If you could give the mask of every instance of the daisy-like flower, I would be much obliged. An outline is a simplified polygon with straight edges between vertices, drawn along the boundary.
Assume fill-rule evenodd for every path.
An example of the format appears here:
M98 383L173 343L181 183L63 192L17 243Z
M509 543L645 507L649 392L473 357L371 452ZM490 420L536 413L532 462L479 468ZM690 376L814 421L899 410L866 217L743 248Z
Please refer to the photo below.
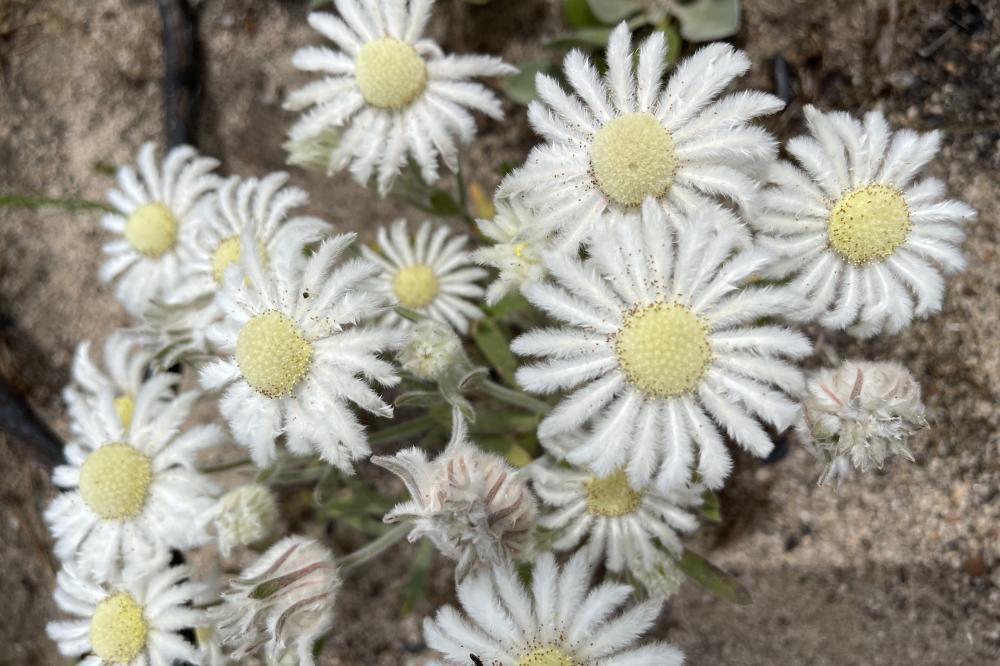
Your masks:
M359 320L379 313L384 298L362 287L380 268L364 259L353 259L334 266L338 258L355 239L354 233L328 237L310 257L304 255L302 246L289 242L278 247L265 268L253 234L243 234L239 267L227 270L223 287L216 295L225 318L208 329L208 340L226 356L201 368L201 383L208 389L226 388L219 407L238 443L248 448L255 463L263 469L274 460L277 450L276 439L283 435L289 451L300 456L315 453L347 473L353 473L352 461L370 453L365 431L347 403L354 404L374 414L390 417L393 409L369 386L372 381L388 387L400 381L391 364L378 358L378 353L398 346L398 335L389 329L360 326Z
M438 157L453 171L458 170L458 144L469 144L475 132L474 119L467 109L478 110L497 120L503 117L500 102L490 90L467 79L479 76L507 76L517 70L495 57L444 55L437 43L421 37L433 4L431 0L364 2L357 0L335 0L340 17L325 13L310 13L310 25L335 43L339 50L322 47L306 47L293 54L293 65L302 70L326 75L291 94L284 107L293 111L314 107L300 119L290 132L293 141L315 136L331 127L343 128L340 140L329 159L330 173L349 167L353 177L364 186L377 170L378 191L385 196L409 155L419 165L422 177L428 184L438 180Z
M184 285L172 293L166 302L176 304L195 302L214 309L214 295L222 285L226 267L239 260L241 249L241 235L253 234L264 267L268 265L269 260L285 242L300 247L320 240L332 231L331 225L317 218L305 216L292 216L292 210L308 203L308 193L298 187L286 186L289 176L283 172L275 172L262 179L230 177L218 189L201 211L197 232L191 244L190 257L185 267Z
M760 197L761 210L750 218L762 245L771 248L783 259L770 272L778 278L791 278L789 285L805 297L809 306L794 314L804 320L816 319L828 329L845 329L861 338L884 332L896 333L916 316L922 317L941 309L944 287L942 274L960 271L966 265L957 247L964 235L960 224L973 218L976 212L964 203L946 199L944 184L935 178L914 181L918 173L939 151L940 133L919 134L911 130L891 131L882 113L870 111L861 122L842 112L823 113L808 105L803 109L811 135L791 139L786 148L803 168L782 161L773 165L769 174L773 186Z
M796 429L809 450L826 465L818 483L839 482L850 475L852 466L864 473L873 468L881 469L889 457L898 456L914 461L906 442L911 435L927 426L920 385L906 368L896 363L884 362L847 361L837 368L820 370L809 378L806 385L807 394L803 404L803 416Z
M634 69L630 33L624 22L612 32L607 52L608 74L602 78L585 55L575 49L566 56L564 71L575 95L565 93L553 78L540 73L535 80L540 99L529 104L528 115L533 126L547 141L531 151L524 166L508 175L497 192L502 198L523 193L540 212L537 222L545 231L561 234L560 243L573 250L596 230L606 230L608 211L634 217L649 196L673 214L713 205L712 200L722 195L746 210L759 187L754 174L775 157L776 143L764 129L748 124L752 119L782 109L783 103L772 95L751 90L718 98L719 92L751 66L745 54L724 43L708 45L680 63L664 89L661 83L664 67L665 46L662 32L656 31L639 48L638 66Z
M657 566L664 558L663 547L675 558L682 556L683 548L678 533L691 533L698 527L698 521L694 514L703 503L703 488L697 485L686 485L664 492L651 485L637 490L633 488L623 470L618 470L603 478L576 469L559 466L544 458L532 464L533 487L545 506L539 518L539 525L556 532L553 549L557 551L575 550L585 538L585 550L592 565L603 561L609 570L616 573L628 570L640 577Z
M118 212L107 214L102 218L102 227L120 237L104 246L108 259L100 268L100 277L105 282L117 279L116 296L133 315L141 315L153 299L168 297L182 284L185 240L194 232L196 208L202 203L205 195L217 185L218 179L212 172L218 164L217 160L199 156L191 146L182 146L172 149L158 168L155 159L155 144L147 143L142 146L138 154L139 177L131 166L120 167L117 177L119 188L107 191L107 199Z
M429 646L443 655L448 666L468 666L472 654L485 666L679 666L685 660L679 650L665 643L657 642L636 646L639 637L653 626L662 606L662 599L654 598L617 613L632 593L632 587L606 582L591 589L592 569L585 553L579 551L561 568L549 552L540 556L534 566L530 590L525 588L513 566L508 564L467 579L458 586L458 597L467 617L451 606L442 607L433 619L424 619L424 636Z
M457 561L456 578L462 580L474 569L498 566L509 559L522 557L530 547L536 512L535 500L520 474L501 457L481 451L468 440L465 423L457 408L453 413L453 434L447 448L433 461L428 460L423 449L413 447L391 456L373 456L371 461L401 478L413 499L396 506L383 518L386 524L408 519L414 525L408 536L411 543L426 535L446 557Z
M145 666L149 664L202 663L200 651L180 635L181 630L194 628L205 619L203 611L190 606L205 586L190 580L191 570L185 566L167 567L161 558L151 568L149 562L142 562L142 567L127 567L115 583L101 582L92 578L73 566L68 566L58 573L55 595L56 605L75 619L51 622L47 626L47 633L57 643L60 653L68 657L83 657L79 666Z
M114 395L114 407L123 426L127 429L131 423L135 398L144 382L144 377L152 359L152 354L141 346L135 336L117 329L105 339L103 351L104 372L92 359L90 353L90 341L82 341L77 347L71 369L72 383L64 389L63 396L70 414L70 428L74 435L81 435L80 425L99 394L107 390Z
M510 292L519 289L524 285L541 281L546 273L541 255L547 247L547 236L535 219L534 213L518 196L509 201L503 200L496 201L496 214L493 220L478 219L477 223L482 234L493 241L493 245L485 246L473 251L469 257L475 262L498 270L497 279L487 288L486 301L489 305L494 305Z
M364 256L382 268L380 275L371 283L371 288L385 294L388 300L450 325L461 334L466 334L470 321L483 317L482 311L472 302L481 298L485 290L475 282L488 274L484 269L474 266L467 250L468 237L463 234L453 234L445 225L432 230L429 220L421 224L412 240L405 220L399 219L388 230L381 226L377 233L377 251L366 246L361 248ZM390 309L384 316L383 323L404 329L411 323Z
M54 483L65 490L52 501L44 514L56 541L54 551L63 562L75 562L82 569L105 581L118 574L125 563L149 561L171 548L185 549L199 545L207 539L204 530L193 528L199 516L212 506L217 490L214 484L193 467L198 450L221 443L222 430L214 425L201 426L179 433L200 393L191 391L172 398L176 377L158 374L143 384L136 393L129 427L124 427L116 409L114 395L109 389L101 392L88 410L80 412L79 437L64 448L68 464L56 467L53 474Z
M741 247L742 235L732 224L718 222L710 208L678 223L676 231L666 223L664 210L650 199L642 208L642 220L612 219L606 238L592 244L586 263L557 252L546 255L546 265L556 284L529 285L524 291L526 298L565 326L528 332L513 341L514 352L548 360L518 369L517 379L527 390L544 394L567 388L573 391L538 425L541 440L588 425L591 429L567 453L568 461L604 477L623 467L633 487L643 488L658 470L657 486L664 492L685 484L694 460L694 444L699 450L697 469L707 488L719 488L732 465L718 427L755 456L765 457L774 445L757 419L783 430L798 418L799 407L784 394L796 394L802 388L802 374L785 359L807 356L812 347L804 336L779 325L759 325L760 318L782 314L799 304L793 293L775 288L745 286L745 282L770 259L765 253Z
M238 578L232 579L222 595L223 603L214 610L221 642L232 649L232 657L241 661L261 648L274 663L291 650L297 657L299 666L314 666L313 644L331 629L334 618L333 610L336 593L341 583L337 567L328 549L316 541L299 536L291 536L283 539L270 548Z

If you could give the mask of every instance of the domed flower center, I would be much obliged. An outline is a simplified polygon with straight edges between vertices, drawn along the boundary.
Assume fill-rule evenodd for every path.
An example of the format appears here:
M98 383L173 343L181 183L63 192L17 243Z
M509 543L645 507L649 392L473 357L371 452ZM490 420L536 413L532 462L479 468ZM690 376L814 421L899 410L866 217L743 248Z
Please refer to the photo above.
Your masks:
M426 306L436 297L439 291L439 281L431 268L423 263L401 268L392 281L393 290L401 305L415 310Z
M241 242L239 236L232 236L222 241L217 247L212 256L212 274L214 279L217 284L222 284L226 268L233 263L239 261L241 254ZM258 255L266 266L268 262L268 257L265 245L258 239Z
M425 89L427 80L427 71L424 61L410 44L390 37L384 37L365 44L358 53L355 64L355 77L365 101L370 105L386 109L400 109L415 100Z
M129 593L122 592L106 598L97 605L90 623L89 633L92 650L104 663L117 664L127 664L136 658L146 645L148 627L141 608Z
M279 398L289 395L297 385L308 368L311 357L312 347L289 317L275 310L271 310L255 316L244 325L239 334L236 345L235 358L243 377L251 387L267 398Z
M177 221L169 209L163 203L147 203L136 209L128 218L125 231L126 240L131 244L136 251L148 257L158 258L175 246L177 237Z
M677 168L677 160L671 135L650 113L640 112L623 115L610 121L596 133L591 145L590 154L593 175L601 191L614 202L624 206L638 206L649 196L660 197L669 189Z
M905 241L912 227L908 206L900 190L892 185L874 183L853 190L842 197L834 206L828 220L828 234L830 245L848 262L859 265L886 259Z
M635 491L630 485L624 471L620 469L605 478L594 477L584 482L587 510L591 515L615 518L630 514L636 511L641 504L642 493Z
M126 430L130 428L134 409L134 400L132 396L128 394L123 394L114 399L113 405L122 425Z
M552 647L544 647L536 650L523 657L518 660L516 666L576 666L574 660L568 655L558 648Z
M656 303L638 307L626 313L622 327L614 336L614 347L621 370L629 382L648 396L655 398L672 398L693 390L708 368L713 357L708 339L709 328L704 321L684 306L676 303Z
M150 459L132 446L113 442L100 447L88 456L81 467L79 485L81 495L88 506L102 519L110 521L122 521L130 519L138 515L145 503L152 478L152 469Z

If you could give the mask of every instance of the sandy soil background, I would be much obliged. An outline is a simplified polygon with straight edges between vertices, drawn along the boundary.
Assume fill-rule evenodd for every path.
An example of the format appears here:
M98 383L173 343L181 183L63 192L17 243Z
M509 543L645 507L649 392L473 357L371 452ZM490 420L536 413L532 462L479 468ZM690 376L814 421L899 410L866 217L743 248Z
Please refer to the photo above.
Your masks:
M944 311L896 336L861 345L839 338L830 340L843 355L902 361L922 380L932 427L913 442L918 464L900 465L834 490L816 488L814 463L794 443L788 456L771 466L744 459L723 499L724 523L700 536L700 548L746 583L756 602L748 607L730 606L687 584L673 601L657 632L685 649L691 665L989 664L1000 658L1000 560L997 545L1000 510L1000 416L996 408L1000 379L997 185L1000 169L1000 7L994 2L915 0L745 0L745 26L736 41L750 52L755 66L748 83L774 91L773 58L782 55L792 76L794 100L769 126L784 139L799 130L803 102L856 111L881 107L896 126L946 131L944 150L929 170L980 211L965 244L970 269L949 282ZM162 138L160 21L153 2L135 0L56 1L0 0L0 192L100 198L112 180L98 165L128 163L141 141ZM101 337L127 321L109 291L96 280L103 238L94 213L0 210L0 371L59 433L67 432L59 398L76 341ZM256 176L285 167L281 144L291 117L279 107L285 92L307 80L289 65L294 49L320 40L305 24L306 2L206 0L197 5L207 80L196 139L203 150L221 158L224 172ZM51 614L55 564L40 513L53 493L44 464L21 444L0 434L0 586L5 602L0 618L0 664L61 664L42 627ZM395 606L413 549L402 545L346 585L339 603L341 623L324 650L324 663L337 666L422 664L419 618L451 598L450 568L436 561L428 598L402 621ZM441 0L432 29L448 50L499 53L515 65L540 53L540 44L563 29L558 2L496 0L483 8ZM313 193L311 211L364 235L397 213L420 214L377 199L345 178L326 179L295 170L293 180ZM480 119L481 136L468 161L473 175L489 192L496 184L495 165L521 161L533 141L521 107L508 103L509 120L501 123Z

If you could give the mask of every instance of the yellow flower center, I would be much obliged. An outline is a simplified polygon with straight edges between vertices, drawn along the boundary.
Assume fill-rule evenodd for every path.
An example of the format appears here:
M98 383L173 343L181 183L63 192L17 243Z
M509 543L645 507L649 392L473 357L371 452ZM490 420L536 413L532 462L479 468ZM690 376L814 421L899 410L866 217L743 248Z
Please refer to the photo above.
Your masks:
M232 236L222 241L215 250L212 256L212 274L214 279L217 284L222 284L226 268L233 263L239 261L241 254L241 244L239 236ZM258 239L258 253L265 266L269 263L265 245Z
M271 310L255 316L244 325L239 334L236 346L235 357L243 377L251 387L267 398L278 398L286 396L292 392L308 369L311 357L312 347L289 317L275 310Z
M516 666L576 666L572 658L558 648L552 647L546 647L535 650L517 661Z
M886 259L905 241L912 227L908 206L900 190L892 185L874 183L853 190L842 197L834 206L828 221L828 235L831 246L848 262L858 265Z
M650 397L659 398L675 397L693 390L711 363L713 357L708 339L709 328L705 322L683 305L663 302L636 308L626 314L621 328L614 336L614 347L621 370L629 382Z
M147 456L131 446L119 443L112 443L100 447L88 456L81 467L79 485L81 495L88 506L102 519L110 521L123 521L135 517L144 506L152 476L151 462Z
M641 504L642 493L635 491L630 485L624 471L620 469L604 478L594 477L584 482L587 509L592 515L616 518L635 512Z
M134 410L134 401L132 396L128 394L124 394L114 399L113 405L122 425L127 431L130 427Z
M106 598L98 604L91 619L89 631L92 650L103 662L113 664L127 664L137 657L146 645L148 627L141 608L129 593L122 592Z
M639 206L649 195L657 198L666 193L671 184L677 169L677 160L671 135L651 114L642 112L623 115L610 121L596 133L590 148L590 155L593 175L602 192L613 201L624 206Z
M521 258L523 253L527 246L527 243L522 242L517 244L513 247L513 253L516 257Z
M401 268L392 281L392 287L397 298L403 306L413 309L419 309L429 304L437 295L439 291L439 281L431 268L423 263Z
M421 94L426 87L427 77L426 65L414 48L407 43L390 37L385 37L366 43L358 53L355 64L355 77L362 94L368 104L385 109L399 109L409 104Z
M177 221L169 209L163 203L146 203L135 210L128 218L125 231L126 240L140 253L151 258L158 258L174 247L177 237Z

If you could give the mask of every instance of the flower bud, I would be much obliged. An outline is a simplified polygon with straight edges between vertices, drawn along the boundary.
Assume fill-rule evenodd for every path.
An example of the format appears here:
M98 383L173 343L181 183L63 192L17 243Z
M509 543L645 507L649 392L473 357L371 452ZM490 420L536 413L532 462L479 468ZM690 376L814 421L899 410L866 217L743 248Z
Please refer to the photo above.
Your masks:
M404 370L425 381L436 381L455 363L459 360L462 349L461 341L450 326L427 317L416 324L409 331L407 341L398 353L398 359Z
M229 556L235 547L250 545L265 540L273 531L279 516L277 503L269 488L260 484L248 484L234 489L223 496L211 513L210 518L215 527L220 551L223 556Z

